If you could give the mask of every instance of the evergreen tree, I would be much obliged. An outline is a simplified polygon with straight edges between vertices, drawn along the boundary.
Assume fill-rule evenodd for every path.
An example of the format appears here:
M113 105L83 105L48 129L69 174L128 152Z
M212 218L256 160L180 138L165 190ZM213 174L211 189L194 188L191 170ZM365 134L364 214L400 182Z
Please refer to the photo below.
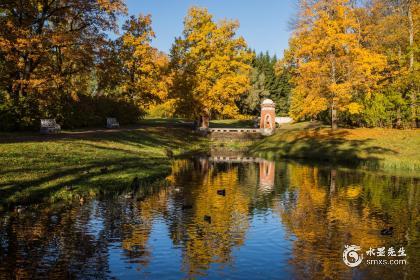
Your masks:
M279 115L287 115L289 110L289 98L291 87L289 83L290 75L286 72L277 75L275 70L278 60L276 55L272 56L268 52L256 54L253 50L254 56L252 63L253 69L251 73L251 88L247 93L242 96L238 102L238 106L241 110L242 114L258 115L260 110L260 104L263 99L268 98L272 99L276 104L276 113Z

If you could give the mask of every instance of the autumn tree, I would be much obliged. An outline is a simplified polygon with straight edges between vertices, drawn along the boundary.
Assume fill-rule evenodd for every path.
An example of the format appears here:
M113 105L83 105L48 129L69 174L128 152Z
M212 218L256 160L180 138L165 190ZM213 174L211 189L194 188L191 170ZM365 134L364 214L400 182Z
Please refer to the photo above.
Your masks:
M359 113L363 107L361 100L368 98L377 87L381 77L381 72L386 64L385 57L362 46L359 36L359 25L349 0L320 0L318 1L301 1L299 17L290 42L290 48L286 54L285 60L289 66L293 66L294 70L292 80L294 87L292 94L291 113L294 118L299 119L307 117L314 117L330 109L332 129L337 128L338 112Z
M163 101L166 97L168 93L168 85L170 82L170 77L168 71L168 60L167 56L151 46L151 42L155 35L151 26L151 15L146 16L140 15L137 18L132 16L127 20L123 26L123 35L117 39L115 43L110 45L108 51L108 55L101 66L101 77L100 81L101 89L107 93L116 95L136 104L143 109L152 104Z
M3 65L0 84L6 94L4 98L8 103L8 111L17 126L23 127L33 124L36 118L56 115L62 106L58 106L64 96L71 95L73 99L77 98L78 86L82 84L86 85L84 78L90 70L95 58L97 48L106 35L106 31L116 30L116 16L126 10L122 0L54 0L16 1L6 0L0 2L0 56Z
M387 60L387 66L383 75L382 89L376 92L373 99L368 101L362 115L368 125L375 126L390 126L401 127L410 125L415 128L418 117L416 108L420 85L420 75L418 57L420 53L419 44L420 38L417 27L420 20L420 5L419 1L389 0L383 1L375 0L356 8L356 14L360 27L360 36L362 43L366 48L384 55Z
M234 117L238 114L238 109L234 101L249 88L249 74L252 55L248 50L244 38L235 36L239 25L238 22L225 20L215 23L211 14L204 8L193 7L189 10L184 22L184 29L182 37L176 39L171 50L171 64L174 75L174 85L172 89L173 96L177 101L178 112L186 116L196 118L202 115Z

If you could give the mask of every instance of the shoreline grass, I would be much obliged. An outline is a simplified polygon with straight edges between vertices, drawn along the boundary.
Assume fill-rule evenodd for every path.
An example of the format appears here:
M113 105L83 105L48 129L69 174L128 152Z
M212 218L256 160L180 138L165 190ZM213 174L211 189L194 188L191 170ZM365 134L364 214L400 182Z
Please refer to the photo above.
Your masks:
M317 123L305 122L301 123L283 125L277 130L275 134L248 145L250 154L268 158L288 158L305 159L353 165L358 167L375 169L380 170L402 170L412 172L416 172L420 171L420 158L419 154L420 146L420 130L406 130L371 128L359 128L349 129L341 128L334 131L324 125Z
M31 203L45 199L57 200L64 199L71 199L77 196L94 196L101 192L112 191L129 187L135 176L142 182L148 182L164 178L170 174L172 156L167 154L169 150L175 156L190 152L206 150L207 140L193 133L190 128L180 127L168 127L144 126L139 128L124 129L116 131L87 133L76 133L65 131L59 135L51 135L43 136L32 133L19 133L14 136L10 134L0 136L0 208L8 207L18 204Z

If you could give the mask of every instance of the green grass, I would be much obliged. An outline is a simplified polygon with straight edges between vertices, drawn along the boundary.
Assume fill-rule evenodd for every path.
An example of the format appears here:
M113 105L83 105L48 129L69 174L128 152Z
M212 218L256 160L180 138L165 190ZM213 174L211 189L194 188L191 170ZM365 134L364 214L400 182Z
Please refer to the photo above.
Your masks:
M185 126L192 125L192 122L185 119L177 118L146 118L138 122L140 125L151 126L163 126L167 127L176 126Z
M208 141L193 134L189 128L177 127L167 127L146 126L121 131L93 132L86 133L65 131L59 135L42 136L34 133L4 134L0 135L0 208L22 203L29 203L46 199L51 200L72 199L81 195L86 196L93 196L105 192L116 192L129 187L134 178L138 177L140 181L146 183L164 178L170 173L171 161L167 155L167 150L173 151L175 155L205 149ZM107 167L106 173L100 171Z
M210 121L210 127L213 128L253 128L253 121L251 120L240 120L228 119L226 120L214 120Z
M328 127L315 123L306 122L288 125L283 125L274 135L265 138L250 145L249 149L251 154L271 158L283 158L306 159L354 165L359 167L363 167L387 170L403 170L417 173L420 169L420 130L405 130L370 128L340 129L332 132Z
M159 181L170 174L171 162L166 151L171 150L176 155L207 151L209 143L208 139L199 137L192 132L188 122L181 120L150 119L142 121L138 127L129 127L116 131L99 129L64 131L59 135L50 135L44 136L37 133L0 133L0 209L17 204L47 200L51 201L73 199L82 196L86 197L108 192L116 193L129 189L133 178L138 177L143 184ZM276 131L275 135L254 141L239 141L234 139L222 144L226 148L247 150L251 155L273 159L288 158L327 162L331 164L341 163L369 169L389 171L402 170L417 174L420 169L420 130L370 129L340 129L333 132L327 127L314 123L299 123L290 125L285 125ZM211 126L242 127L252 124L248 121L221 120L212 122ZM102 168L107 168L108 172L101 172ZM212 145L220 145L216 140Z

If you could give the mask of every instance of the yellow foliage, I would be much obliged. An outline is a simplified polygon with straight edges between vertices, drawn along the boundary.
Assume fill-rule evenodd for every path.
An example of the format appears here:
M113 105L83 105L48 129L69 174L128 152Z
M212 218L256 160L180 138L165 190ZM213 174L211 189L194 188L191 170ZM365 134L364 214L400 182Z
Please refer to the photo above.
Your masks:
M301 8L300 19L291 39L290 48L285 55L286 62L282 61L277 68L281 70L284 65L295 65L292 81L295 86L292 92L291 114L294 118L299 119L310 116L314 116L332 107L341 111L349 111L353 114L360 112L361 106L355 103L358 98L369 93L371 89L376 88L381 77L380 73L386 65L385 57L363 47L360 43L358 36L358 25L354 11L351 6L349 0L319 0L310 4L306 2Z
M148 112L149 117L160 118L170 118L175 116L175 105L177 101L178 100L173 99L169 99L160 104L156 104L150 105Z
M161 102L167 98L168 94L168 88L171 83L171 77L168 73L168 69L169 59L164 53L160 52L155 48L151 46L151 39L155 36L151 26L151 15L146 16L140 15L138 18L132 17L126 22L123 28L125 32L119 40L120 50L119 54L122 62L125 74L121 78L122 82L119 87L119 91L130 100L134 102L141 108L148 108L148 106Z
M363 107L363 106L355 102L351 102L351 103L346 106L348 107L346 107L350 114L355 114L360 113Z
M179 109L185 115L196 117L200 115L205 111L213 115L232 117L239 115L235 101L240 95L246 92L249 86L249 65L252 55L247 49L246 41L241 37L236 37L236 31L239 26L238 22L225 20L215 23L206 9L194 7L189 10L184 23L183 38L179 38L175 43L172 49L172 62L175 77L173 91L174 95L184 103L184 108Z

